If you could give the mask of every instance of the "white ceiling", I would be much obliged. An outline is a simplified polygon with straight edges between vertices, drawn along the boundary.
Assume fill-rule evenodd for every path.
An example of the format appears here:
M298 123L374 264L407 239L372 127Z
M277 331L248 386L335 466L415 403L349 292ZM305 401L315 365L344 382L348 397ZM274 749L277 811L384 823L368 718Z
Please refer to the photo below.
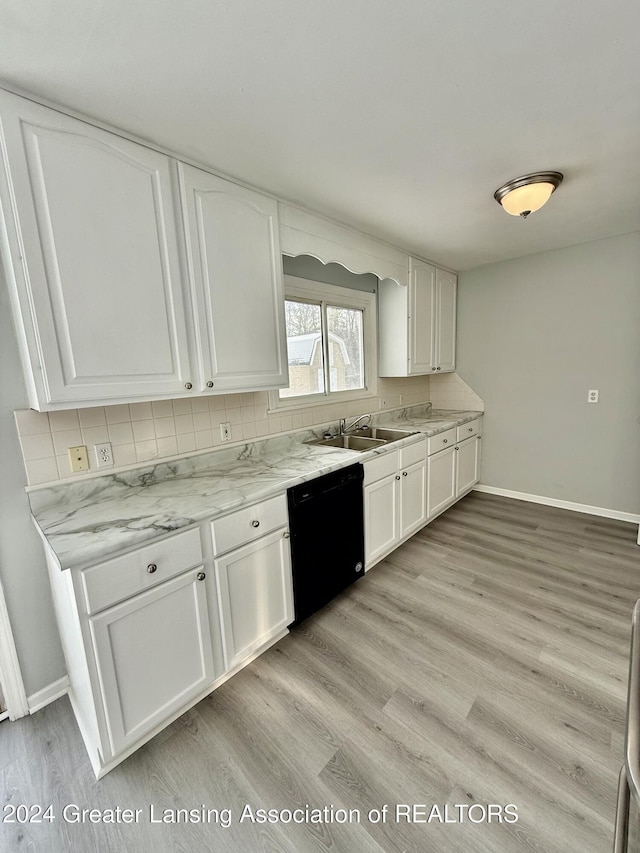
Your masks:
M640 2L634 0L314 0L0 0L0 78L7 87L28 91L148 139L289 200L296 201L457 270L640 229ZM493 199L493 191L509 178L543 169L562 170L566 179L545 208L525 221L505 214Z

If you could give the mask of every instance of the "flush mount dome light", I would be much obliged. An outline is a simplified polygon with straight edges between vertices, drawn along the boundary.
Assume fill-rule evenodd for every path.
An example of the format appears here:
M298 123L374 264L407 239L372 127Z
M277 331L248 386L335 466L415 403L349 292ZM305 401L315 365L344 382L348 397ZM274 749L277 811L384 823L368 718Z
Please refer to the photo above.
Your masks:
M547 171L525 175L509 181L495 191L494 197L509 214L526 218L530 213L539 209L547 202L551 195L564 179L562 173L554 171Z

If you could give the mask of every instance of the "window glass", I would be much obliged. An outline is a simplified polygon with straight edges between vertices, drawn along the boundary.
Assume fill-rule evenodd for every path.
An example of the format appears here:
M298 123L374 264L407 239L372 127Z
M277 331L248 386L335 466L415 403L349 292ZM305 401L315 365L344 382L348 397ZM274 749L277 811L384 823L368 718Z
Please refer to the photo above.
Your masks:
M327 312L330 391L341 391L363 389L365 384L364 377L363 336L363 310L327 305Z
M325 389L324 354L322 336L322 312L321 305L287 298L285 302L285 315L289 372L289 387L279 392L281 398L289 398L312 394L324 393Z

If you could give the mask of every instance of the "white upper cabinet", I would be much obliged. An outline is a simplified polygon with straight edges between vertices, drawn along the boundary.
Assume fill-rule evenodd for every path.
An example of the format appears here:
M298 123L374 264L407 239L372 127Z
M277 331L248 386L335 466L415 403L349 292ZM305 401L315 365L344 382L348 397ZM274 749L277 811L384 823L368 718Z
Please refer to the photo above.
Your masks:
M455 370L456 319L456 301L457 279L455 274L436 267L426 262L412 258L409 262L409 281L406 287L399 286L395 281L386 279L379 282L379 312L380 376L399 376L422 375L437 372L451 372Z
M172 189L171 160L162 154L8 93L0 93L5 160L0 179L0 194L5 226L2 234L4 262L17 320L16 324L26 371L31 406L43 410L100 401L182 394L190 373Z
M292 206L279 204L281 246L283 254L290 256L309 255L326 264L331 262L339 264L355 274L371 273L380 278L392 279L402 285L406 285L408 278L408 255L394 247L335 222Z
M457 275L442 269L436 269L435 324L435 350L434 365L438 371L451 372L455 370Z
M217 392L286 386L288 382L281 259L276 201L196 168L178 163L184 219L191 298L195 317L193 332L198 370L198 390Z

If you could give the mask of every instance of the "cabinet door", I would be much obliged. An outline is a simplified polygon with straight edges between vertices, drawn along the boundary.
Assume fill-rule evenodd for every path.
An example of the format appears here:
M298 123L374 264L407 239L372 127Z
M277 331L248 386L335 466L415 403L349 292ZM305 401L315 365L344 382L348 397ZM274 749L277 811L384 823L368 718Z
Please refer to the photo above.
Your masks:
M440 269L436 271L436 339L435 364L439 372L451 372L455 370L456 331L456 306L457 278L455 274Z
M221 391L276 387L288 385L281 257L280 253L276 201L190 166L179 164L180 180L187 237L187 253L193 306L196 314L195 336L203 390Z
M435 365L435 344L434 329L436 313L436 268L423 262L411 259L410 264L410 324L409 374L422 374L431 373Z
M459 495L471 488L479 480L479 459L480 439L477 435L458 444L456 450L457 454L456 477L456 495Z
M428 458L427 467L428 471L427 502L428 518L431 518L453 501L456 493L455 463L456 459L455 446L434 454Z
M198 579L200 567L123 602L93 617L89 621L112 754L116 755L163 722L209 685L219 673L214 672L210 626L207 607L206 582Z
M402 539L425 524L427 519L427 510L426 499L427 495L426 468L426 458L419 462L402 470L400 485L400 538Z
M223 632L228 667L232 668L240 663L290 624L293 620L292 581L289 542L285 536L286 528L281 528L268 535L234 550L214 560L222 612Z
M11 262L6 268L14 295L18 329L28 354L27 376L32 405L44 410L87 401L107 401L184 393L184 385L189 379L188 353L175 220L173 212L170 161L166 156L46 108L3 94L0 99L6 172L0 181Z
M399 523L399 497L398 480L399 474L395 473L364 488L365 549L365 567L369 567L393 548L400 538Z

